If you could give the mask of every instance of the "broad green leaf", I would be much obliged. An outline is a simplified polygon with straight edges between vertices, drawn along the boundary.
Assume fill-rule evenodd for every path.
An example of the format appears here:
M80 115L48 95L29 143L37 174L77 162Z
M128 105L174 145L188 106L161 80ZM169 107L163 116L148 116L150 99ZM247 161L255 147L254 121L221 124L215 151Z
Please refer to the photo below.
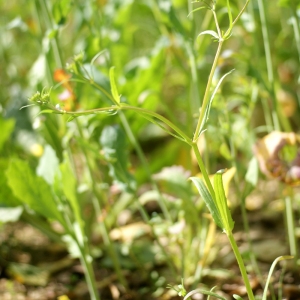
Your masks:
M4 144L8 139L12 133L14 129L15 125L15 120L13 119L3 119L0 115L0 126L1 130L0 139L0 152L2 149Z
M224 227L222 229L227 232L232 231L233 227L234 227L234 223L232 219L230 211L228 207L227 200L224 189L223 184L222 176L223 170L221 170L216 173L214 177L214 189L216 197L216 204L218 208L222 222Z
M46 145L44 149L44 153L40 159L39 164L36 171L37 175L44 178L46 182L50 185L52 185L54 181L55 174L57 171L59 165L59 161L54 150L53 149L50 145Z
M107 161L109 168L109 174L117 185L123 190L132 191L136 189L136 183L132 175L128 171L128 159L126 151L126 136L123 130L118 126L108 126L103 129L100 139L100 142L103 148L104 156Z
M222 229L224 229L222 219L217 206L209 192L206 186L203 181L199 178L195 177L190 177L190 179L194 184L196 187L200 195L205 202L216 224Z
M32 171L27 162L22 160L16 159L11 161L8 169L6 173L8 184L11 189L13 193L22 203L26 204L33 210L47 218L54 219L59 221L63 221L61 215L58 209L50 187L43 178L38 176Z
M111 66L109 73L111 88L111 92L116 104L120 104L120 95L119 95L115 81L114 69L116 68L112 67Z

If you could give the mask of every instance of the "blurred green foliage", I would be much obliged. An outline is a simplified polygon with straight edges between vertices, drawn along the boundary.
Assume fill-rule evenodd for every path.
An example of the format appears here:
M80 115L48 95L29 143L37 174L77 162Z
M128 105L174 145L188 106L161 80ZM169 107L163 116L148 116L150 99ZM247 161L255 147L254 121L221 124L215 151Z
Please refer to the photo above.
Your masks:
M85 219L84 231L90 239L93 230L101 230L104 251L111 252L102 228L97 220L107 217L107 232L118 226L118 214L128 209L135 213L139 211L138 219L147 214L153 238L159 242L158 236L166 237L169 243L158 255L180 278L194 275L197 263L203 258L209 220L201 217L206 208L186 180L189 174L196 175L199 171L189 148L181 142L168 136L161 128L150 123L136 112L128 111L124 112L130 132L119 114L97 114L78 118L68 123L66 115L40 115L37 106L20 110L37 90L52 86L51 101L64 109L87 110L111 105L111 100L101 89L110 94L109 69L114 66L116 86L123 102L160 113L192 137L217 45L208 35L198 36L203 30L215 30L211 12L205 9L188 14L202 4L184 0L135 1L131 0L90 0L86 1L56 0L0 1L1 16L0 21L0 154L1 175L0 204L7 207L25 204L47 218L63 221L55 202L57 197L69 202L75 220ZM262 29L257 0L251 0L248 8L234 28L231 38L225 43L213 82L214 87L222 76L231 70L236 70L225 79L212 104L207 134L200 144L206 166L212 174L221 168L236 166L238 175L243 181L252 155L252 146L257 136L273 130L270 113L274 96L285 121L293 130L299 130L300 78L300 42L299 38L300 8L297 1L264 1L271 53L274 90L269 80ZM226 30L229 22L225 12L226 0L218 0L217 13L222 31ZM136 268L144 264L144 258L139 261L139 255L123 246L122 255L136 258ZM65 71L73 64L72 58L77 54L82 61L77 74ZM243 1L231 1L232 12L235 17L244 5ZM189 225L172 235L168 229L176 225L180 226L182 220ZM150 210L153 201L166 204L169 215L157 204ZM146 156L149 166L142 161L136 143ZM160 259L150 253L151 260ZM183 168L166 168L178 165ZM114 262L114 254L109 258ZM164 279L159 286L166 284Z

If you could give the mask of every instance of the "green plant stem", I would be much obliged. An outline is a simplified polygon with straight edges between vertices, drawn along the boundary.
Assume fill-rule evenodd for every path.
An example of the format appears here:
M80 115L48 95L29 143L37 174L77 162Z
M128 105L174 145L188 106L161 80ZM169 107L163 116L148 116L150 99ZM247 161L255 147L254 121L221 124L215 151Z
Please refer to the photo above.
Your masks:
M79 244L78 246L79 248L81 253L80 256L80 262L84 269L85 278L87 283L88 288L91 299L92 300L100 300L100 297L97 288L94 273L92 265L92 258L88 256L87 255L86 249L82 249L82 248Z
M239 266L244 283L246 288L249 300L253 300L255 299L253 293L249 280L244 263L238 248L233 236L232 232L228 232L227 235L228 238L231 245L232 249L234 253Z
M209 76L208 81L206 87L204 96L200 112L200 114L196 128L193 139L193 142L197 142L197 141L199 137L202 123L205 121L204 118L207 106L209 105L209 98L211 86L212 84L213 76L215 72L220 54L222 49L223 41L221 40L220 39L217 50L212 67Z
M60 114L64 114L74 116L74 117L86 115L107 112L112 112L122 110L130 110L141 113L148 116L155 118L161 121L175 131L178 135L178 136L171 133L170 134L176 137L190 145L193 143L190 139L181 129L171 122L166 118L152 111L148 110L138 107L136 107L121 103L120 105L113 105L109 107L107 107L75 112L77 111L67 111L59 109L50 104L48 104L48 108L54 112L55 113Z
M53 39L51 39L55 61L56 63L56 67L61 68L63 67L62 56L62 54L59 45L59 44L56 32L55 35ZM40 4L42 8L45 21L47 24L48 29L53 30L54 30L51 15L48 8L46 0L39 0Z
M298 256L297 253L296 239L295 228L294 216L292 202L293 197L293 193L292 188L288 188L289 195L285 197L285 202L286 218L288 234L289 243L290 249L290 254L295 257L294 258L297 263Z
M103 239L105 244L108 249L111 258L113 262L114 267L119 280L124 287L127 287L127 283L123 275L118 257L118 256L111 240L108 233L105 222L104 221L100 223L100 225ZM93 169L88 158L88 154L85 148L83 147L82 146L82 150L85 157L87 168L92 186L93 195L92 200L93 206L95 210L96 214L96 216L100 216L101 214L101 208L99 200L101 196L100 196L96 187L95 181L93 179ZM76 121L77 129L81 138L84 139L84 135L81 127L77 119Z
M259 12L261 23L265 53L266 62L267 68L268 80L270 84L270 93L272 104L272 115L273 123L275 130L281 131L280 130L280 126L278 110L278 104L276 100L276 95L274 85L274 81L273 66L272 62L270 46L267 26L265 10L264 9L264 5L262 0L257 0L258 2Z
M193 143L192 146L193 151L195 155L202 174L205 182L208 188L210 193L214 200L215 200L215 193L212 185L205 167L199 150L197 144L198 143Z

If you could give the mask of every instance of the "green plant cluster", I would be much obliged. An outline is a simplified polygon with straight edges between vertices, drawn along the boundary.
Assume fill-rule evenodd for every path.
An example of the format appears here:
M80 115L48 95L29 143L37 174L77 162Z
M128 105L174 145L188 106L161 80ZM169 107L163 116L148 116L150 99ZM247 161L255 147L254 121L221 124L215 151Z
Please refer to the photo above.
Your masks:
M229 0L188 1L184 0L113 0L82 1L60 0L12 1L0 3L2 17L0 21L0 129L0 184L0 221L4 224L22 220L38 228L53 241L65 245L72 257L80 259L91 299L98 300L103 295L95 270L102 267L115 274L121 292L125 294L133 290L127 271L136 271L149 285L136 291L141 298L151 295L155 299L174 291L186 299L197 293L224 299L202 281L217 256L218 245L212 245L217 225L228 238L245 284L248 299L255 299L245 265L253 266L247 269L259 277L254 256L244 260L233 237L234 223L233 212L242 211L244 230L250 236L245 201L262 179L252 148L257 139L273 131L298 131L300 110L300 7L297 1ZM270 277L277 262L294 257L297 266L295 235L292 226L288 226L290 253L284 253L273 264L267 282L260 282L265 288L262 298L266 299ZM134 234L121 234L130 224ZM181 280L181 284L167 290L167 285ZM293 211L287 208L287 218L293 220ZM58 221L63 231L56 231L53 225ZM230 181L234 195L228 195Z

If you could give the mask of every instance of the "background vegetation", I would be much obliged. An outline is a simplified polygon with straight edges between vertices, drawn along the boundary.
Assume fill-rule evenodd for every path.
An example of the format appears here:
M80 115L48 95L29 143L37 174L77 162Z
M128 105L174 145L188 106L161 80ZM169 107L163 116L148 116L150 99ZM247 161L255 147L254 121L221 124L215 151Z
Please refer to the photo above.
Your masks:
M178 293L165 287L180 284L183 278L186 290L198 288L209 290L217 284L217 292L228 300L234 293L246 298L238 268L223 234L216 228L203 200L187 178L201 177L197 159L188 144L168 134L178 134L152 115L145 115L143 109L163 116L192 139L218 45L217 39L201 32L217 29L211 7L214 7L221 31L225 33L230 25L229 10L235 20L247 1L207 1L165 0L133 1L10 0L1 2L0 37L0 129L0 177L1 261L3 282L3 295L22 295L28 299L54 299L65 294L71 299L98 299L92 290L100 290L101 299L176 299ZM287 187L285 179L272 173L273 181L260 174L253 147L259 139L274 131L299 132L300 105L300 9L298 1L288 0L272 1L250 0L247 8L234 26L229 39L224 42L212 80L211 92L222 81L212 103L205 134L201 134L197 144L208 174L213 174L222 169L229 169L222 178L235 224L234 232L247 268L254 294L260 299L269 267L277 256L291 254L296 257L283 273L277 273L270 295L274 298L298 299L283 287L298 284L297 231L300 199L296 187ZM78 117L74 114L66 115L59 112L82 112L111 106L119 94L121 102L141 110L108 110ZM19 110L30 103L29 98L41 105ZM292 159L280 154L289 167ZM272 246L259 248L265 239ZM298 151L299 139L294 145L293 155ZM276 149L277 142L271 139L271 145ZM23 290L16 282L26 284ZM18 239L18 230L25 239ZM279 251L271 255L271 249ZM294 185L298 184L296 175Z

